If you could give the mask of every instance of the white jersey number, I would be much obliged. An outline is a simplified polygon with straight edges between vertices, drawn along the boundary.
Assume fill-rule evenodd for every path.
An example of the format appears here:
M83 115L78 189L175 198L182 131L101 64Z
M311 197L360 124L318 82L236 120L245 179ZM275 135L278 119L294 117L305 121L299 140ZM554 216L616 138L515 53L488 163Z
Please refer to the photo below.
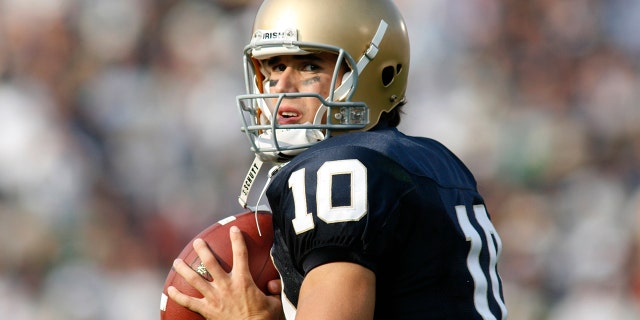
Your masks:
M467 259L467 267L474 281L475 286L474 297L474 302L477 312L485 319L496 319L489 309L488 298L488 280L483 271L479 258L482 250L488 250L489 254L489 262L488 271L493 295L492 299L496 301L500 308L503 316L502 319L506 319L507 312L504 302L499 294L500 290L500 284L496 269L502 246L501 240L495 228L489 219L484 205L475 205L473 209L480 228L475 227L470 221L466 207L463 205L455 206L458 221L467 239L471 244ZM482 238L486 238L487 248L483 248L484 243Z
M359 160L353 159L326 162L317 170L316 200L317 206L316 211L317 217L327 223L334 223L350 221L358 221L367 214L368 201L367 196L367 169ZM312 213L307 206L306 189L305 169L303 168L292 173L288 181L289 187L292 191L295 209L295 217L292 221L296 233L300 234L313 229L315 227ZM350 204L343 206L334 206L332 199L333 178L338 175L348 175L350 179L351 185Z

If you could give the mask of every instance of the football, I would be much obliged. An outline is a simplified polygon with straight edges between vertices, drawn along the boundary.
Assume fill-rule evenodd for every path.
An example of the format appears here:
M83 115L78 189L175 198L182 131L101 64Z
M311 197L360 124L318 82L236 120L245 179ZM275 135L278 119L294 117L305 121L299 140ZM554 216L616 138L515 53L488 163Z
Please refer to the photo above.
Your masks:
M229 233L230 227L235 225L239 227L244 237L248 252L250 272L256 285L268 295L267 284L270 280L278 279L278 274L271 260L270 251L273 241L272 217L270 212L262 211L255 212L249 211L230 216L217 222L198 233L184 248L178 257L182 259L194 270L209 281L214 281L209 274L194 250L192 244L195 239L200 238L206 242L222 267L226 272L230 272L233 264L233 255ZM202 298L201 294L184 280L172 267L166 278L161 297L160 312L161 320L200 320L205 319L197 313L179 305L167 296L167 287L173 286L183 293L195 297Z

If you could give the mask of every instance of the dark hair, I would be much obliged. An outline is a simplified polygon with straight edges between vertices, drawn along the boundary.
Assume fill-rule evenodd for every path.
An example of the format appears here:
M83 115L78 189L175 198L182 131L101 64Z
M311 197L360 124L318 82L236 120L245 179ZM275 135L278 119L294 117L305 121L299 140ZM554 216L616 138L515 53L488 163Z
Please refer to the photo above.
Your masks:
M388 112L384 112L382 113L379 121L378 124L383 124L390 127L396 127L400 124L401 118L401 114L403 114L402 108L406 103L406 99L403 99L398 105Z

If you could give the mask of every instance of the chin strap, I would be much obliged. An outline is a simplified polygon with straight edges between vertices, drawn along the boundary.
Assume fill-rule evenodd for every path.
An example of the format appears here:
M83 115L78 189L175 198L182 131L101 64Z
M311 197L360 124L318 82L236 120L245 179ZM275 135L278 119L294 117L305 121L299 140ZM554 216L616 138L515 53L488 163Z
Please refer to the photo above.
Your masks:
M388 28L388 24L383 20L381 20L377 30L371 41L369 46L357 63L356 67L357 75L361 74L370 61L372 61L376 56L378 52L378 48ZM349 73L343 80L340 86L336 89L334 94L338 99L342 99L347 93L351 88L353 84L353 73Z
M239 203L243 208L247 208L247 203L250 192L259 172L262 167L264 163L257 155L250 167L242 185L240 194L238 198Z
M257 200L255 206L251 206L247 205L249 195L259 173L264 163L258 156L256 156L248 171L242 186L240 194L238 198L239 203L242 207L250 210L254 212L257 227L259 235L262 236L260 226L258 222L258 211L265 210L269 210L268 206L266 205L261 206L260 203L271 181L272 176L276 174L287 162L275 165L268 171L267 179Z
M360 58L355 67L356 74L360 75L370 61L372 61L377 55L379 46L388 28L388 24L382 19L379 24L378 28L371 41L368 48ZM353 77L354 76L353 72L347 72L343 77L341 84L334 92L334 100L339 100L346 99L346 95L352 88L354 82ZM314 124L318 124L321 123L323 117L326 112L327 108L325 105L321 105L317 111L314 120Z
M262 236L261 230L258 219L258 211L261 210L260 203L262 199L263 195L264 196L273 176L274 175L285 165L288 163L282 163L284 164L277 165L271 168L268 173L267 180L256 202L256 206L252 210L254 211L255 219L259 236ZM268 210L268 206L263 206L264 208Z

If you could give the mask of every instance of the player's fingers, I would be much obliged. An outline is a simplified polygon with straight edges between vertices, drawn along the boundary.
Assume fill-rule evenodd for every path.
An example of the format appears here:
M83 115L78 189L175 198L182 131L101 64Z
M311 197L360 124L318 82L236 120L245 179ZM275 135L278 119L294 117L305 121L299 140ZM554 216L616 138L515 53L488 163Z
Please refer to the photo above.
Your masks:
M267 288L268 290L271 295L278 295L281 293L282 289L282 284L280 279L276 279L274 280L270 280L267 285Z
M205 295L211 290L210 282L204 279L199 273L195 271L190 267L181 259L175 259L173 265L173 267L176 272L185 279L186 282L188 283L202 294Z
M207 271L213 279L214 281L218 280L219 281L223 280L227 275L226 271L221 267L218 261L209 247L205 241L199 238L193 241L193 247L198 256L206 268Z
M185 294L181 292L176 288L170 285L167 289L168 296L174 301L178 304L191 310L197 312L199 300L198 299Z
M232 246L233 256L233 265L232 269L234 273L249 274L248 259L248 250L245 242L244 237L240 229L236 226L232 226L230 229L230 238Z

